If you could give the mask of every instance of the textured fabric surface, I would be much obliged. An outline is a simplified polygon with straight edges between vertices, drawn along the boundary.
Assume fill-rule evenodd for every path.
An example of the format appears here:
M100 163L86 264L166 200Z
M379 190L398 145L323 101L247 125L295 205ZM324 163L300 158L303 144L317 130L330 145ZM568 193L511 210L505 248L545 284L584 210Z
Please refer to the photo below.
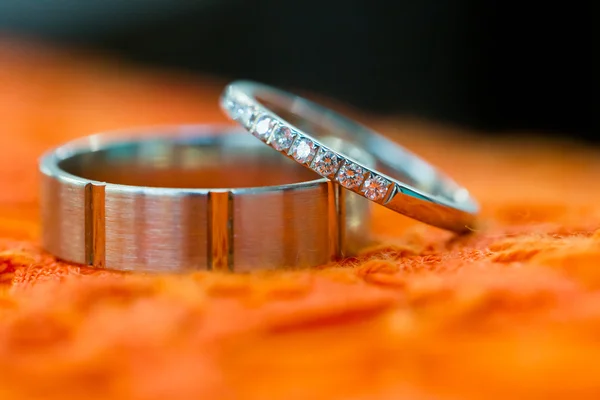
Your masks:
M203 272L180 276L143 276L95 270L59 262L38 247L36 159L43 151L66 140L102 130L150 124L225 121L216 105L219 84L145 71L76 54L59 54L5 43L0 46L0 393L1 399L395 399L522 399L599 398L600 378L596 361L600 358L600 185L596 185L600 164L596 152L567 143L546 143L520 135L507 141L487 141L467 133L405 121L366 121L449 172L472 190L483 206L482 223L472 235L458 238L377 208L372 226L366 226L382 243L353 259L311 270L262 272L245 275L222 275Z

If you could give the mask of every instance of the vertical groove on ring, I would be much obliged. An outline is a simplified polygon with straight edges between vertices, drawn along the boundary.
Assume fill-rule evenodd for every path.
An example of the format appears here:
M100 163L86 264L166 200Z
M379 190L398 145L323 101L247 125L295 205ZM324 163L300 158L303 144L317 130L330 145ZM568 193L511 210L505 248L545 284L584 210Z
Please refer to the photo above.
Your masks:
M345 211L344 192L340 185L333 182L328 182L329 230L330 252L333 258L338 259L344 256L344 252L343 248L345 229Z
M281 200L281 210L280 219L282 224L281 239L282 243L281 250L282 259L284 266L292 266L296 264L301 257L298 253L298 249L300 240L297 228L296 227L297 218L293 213L297 211L295 208L295 197L293 191L292 192L282 193Z
M105 268L106 237L105 228L105 185L95 185L90 183L85 186L84 191L85 215L85 258L86 264L99 268Z
M209 270L218 271L233 271L233 202L233 195L230 191L218 192L211 191L208 195L207 220L208 235L207 246L207 266Z

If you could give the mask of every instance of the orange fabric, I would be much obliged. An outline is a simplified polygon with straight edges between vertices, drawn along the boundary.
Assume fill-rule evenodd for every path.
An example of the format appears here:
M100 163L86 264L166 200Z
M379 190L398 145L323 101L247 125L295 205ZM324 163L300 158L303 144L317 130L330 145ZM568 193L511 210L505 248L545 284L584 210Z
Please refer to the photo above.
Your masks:
M139 276L93 270L56 261L38 247L36 160L43 150L72 138L103 130L148 124L225 121L217 107L218 83L139 69L75 54L60 54L5 42L0 48L0 366L0 399L95 399L507 399L600 398L600 251L599 160L597 152L565 143L544 143L536 139L484 140L459 132L406 121L367 121L446 170L470 188L483 205L482 225L472 235L460 238L378 209L371 228L383 244L353 259L313 270L264 272L246 275L222 275L203 272L182 276Z

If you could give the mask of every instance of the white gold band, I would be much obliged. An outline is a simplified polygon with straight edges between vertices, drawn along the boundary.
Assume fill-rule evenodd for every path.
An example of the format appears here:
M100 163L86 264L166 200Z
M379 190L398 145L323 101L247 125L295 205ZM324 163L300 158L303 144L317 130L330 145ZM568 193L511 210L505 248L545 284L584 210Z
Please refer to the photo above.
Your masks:
M438 227L458 232L465 232L474 226L478 205L465 189L424 161L395 143L359 124L308 100L268 86L248 81L236 81L227 86L221 98L221 105L224 111L262 141L300 164L337 183L350 191L407 216Z

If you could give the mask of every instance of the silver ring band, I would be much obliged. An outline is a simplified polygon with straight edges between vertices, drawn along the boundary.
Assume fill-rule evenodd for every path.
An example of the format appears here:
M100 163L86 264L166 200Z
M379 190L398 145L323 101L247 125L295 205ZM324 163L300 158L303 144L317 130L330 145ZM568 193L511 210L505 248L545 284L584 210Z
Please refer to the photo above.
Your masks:
M227 86L221 98L221 106L226 113L262 141L306 167L338 183L351 191L402 214L438 227L463 233L473 227L478 209L478 205L465 189L424 161L395 143L361 125L315 103L289 93L264 85L247 81L236 81Z
M243 271L284 266L315 266L352 253L368 241L369 203L357 196L348 196L330 182L278 155L247 134L229 128L210 126L183 126L95 135L71 142L44 155L40 162L41 188L42 244L47 251L66 261L121 270L173 272L195 270L224 270Z

